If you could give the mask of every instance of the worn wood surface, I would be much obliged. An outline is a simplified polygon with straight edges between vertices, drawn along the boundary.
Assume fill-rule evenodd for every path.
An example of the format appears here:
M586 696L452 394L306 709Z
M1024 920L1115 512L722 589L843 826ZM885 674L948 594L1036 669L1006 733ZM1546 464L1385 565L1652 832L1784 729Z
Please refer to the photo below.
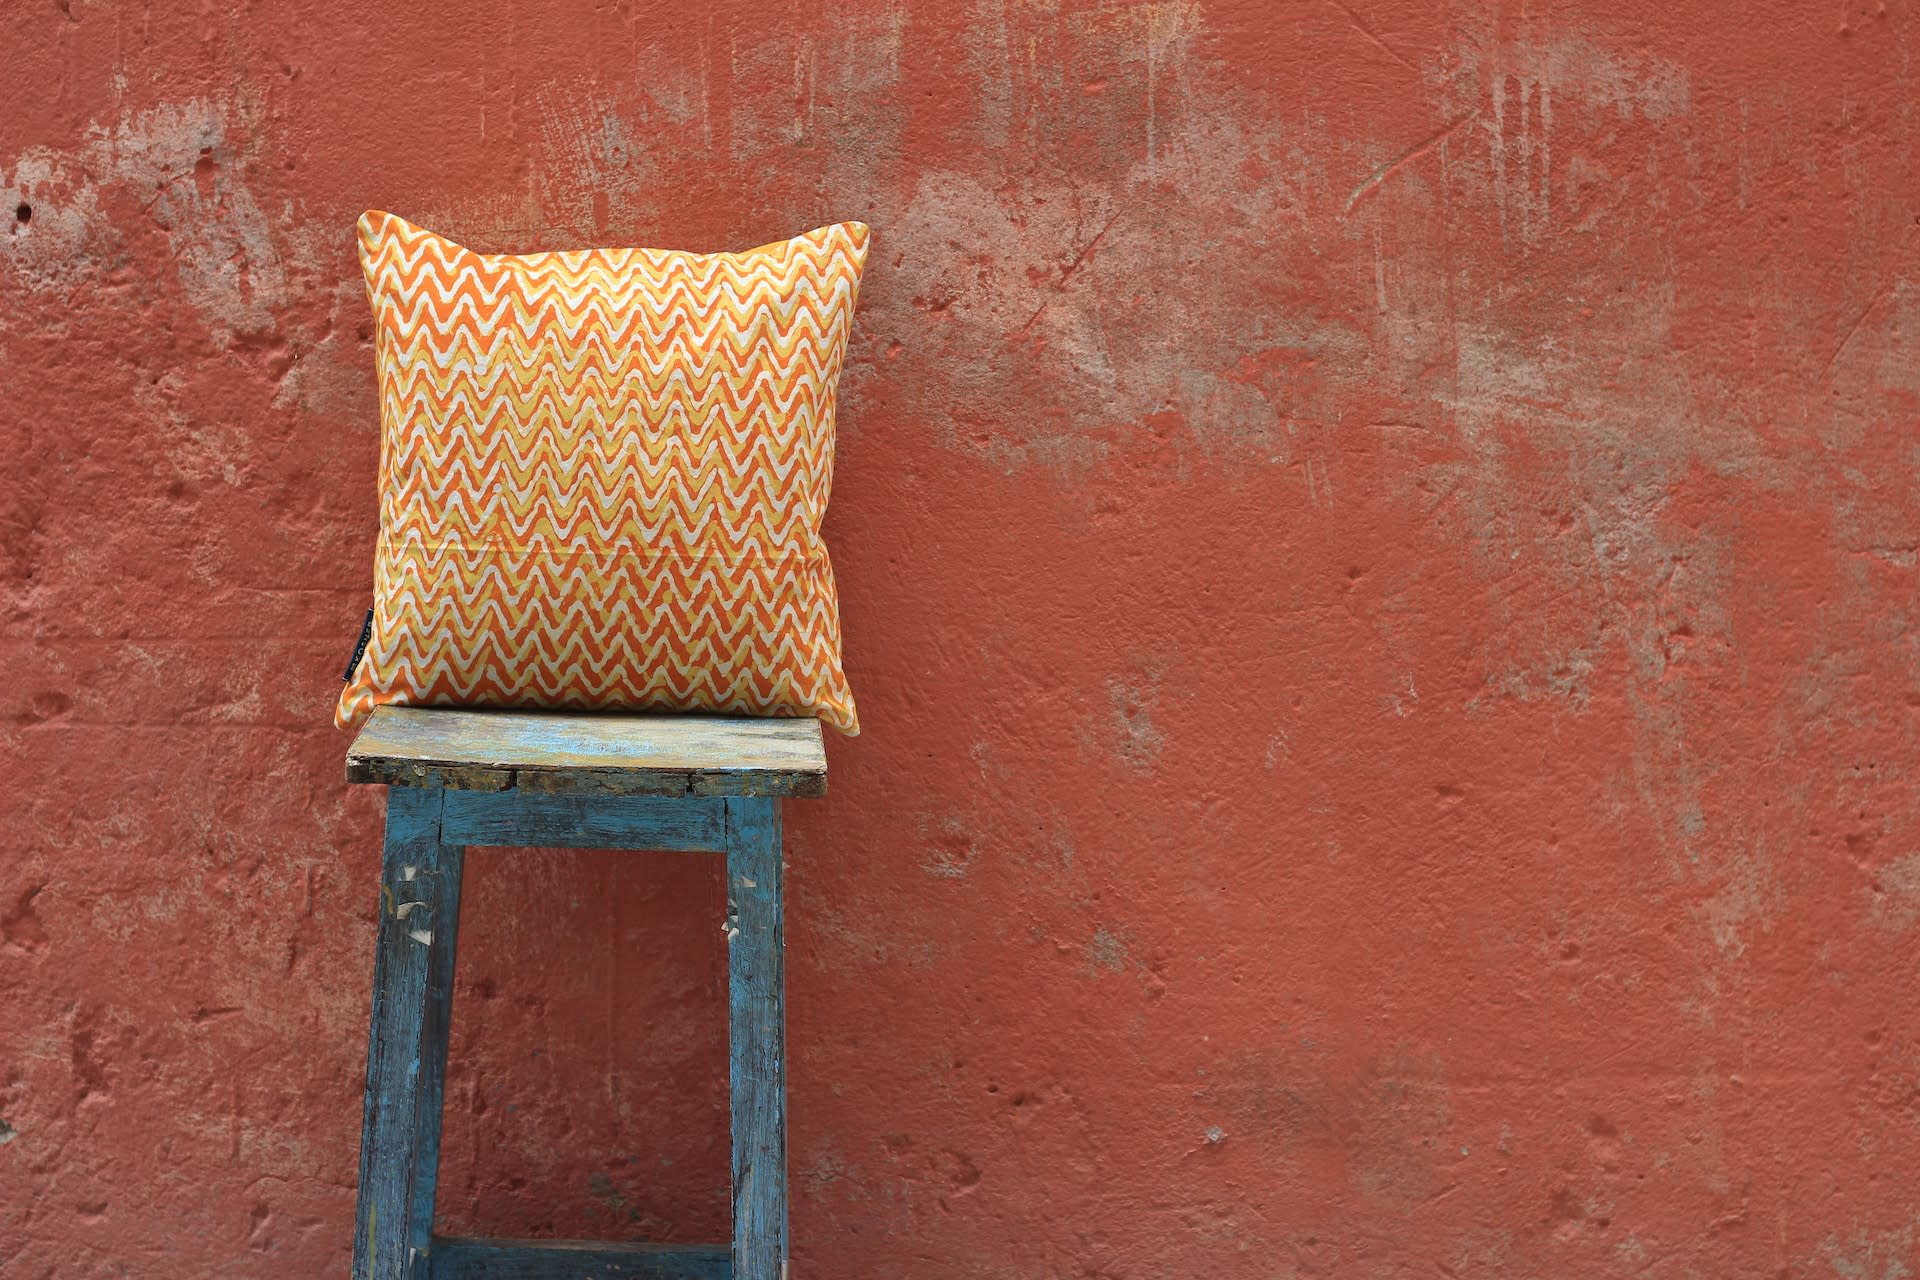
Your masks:
M726 1280L732 1273L728 1249L723 1245L667 1245L580 1241L495 1240L444 1238L435 1240L425 1280Z
M432 1222L464 849L441 841L442 791L396 788L389 791L368 1056L353 1269L354 1280L408 1280L413 1256L429 1245Z
M479 791L519 790L579 795L824 796L827 764L818 720L703 716L572 714L384 706L376 709L347 753L347 781Z
M784 966L781 826L778 800L745 797L727 799L727 845L730 1078L733 1181L733 1275L741 1280L783 1280L788 1241L786 1170L786 1104L784 1044Z
M664 797L637 795L586 797L517 790L498 792L446 791L442 839L451 844L538 847L579 847L721 852L726 848L726 799L715 797Z

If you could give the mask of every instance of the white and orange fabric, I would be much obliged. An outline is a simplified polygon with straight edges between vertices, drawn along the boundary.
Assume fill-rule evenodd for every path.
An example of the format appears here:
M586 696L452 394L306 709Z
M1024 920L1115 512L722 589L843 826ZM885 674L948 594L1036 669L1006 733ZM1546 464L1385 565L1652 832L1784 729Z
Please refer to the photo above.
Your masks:
M714 712L817 717L845 733L857 733L857 714L842 667L835 581L820 530L831 487L836 394L870 233L852 221L741 253L702 254L634 248L484 256L384 212L359 219L359 250L372 306L381 422L380 517L372 637L336 708L336 724L347 728L382 704Z

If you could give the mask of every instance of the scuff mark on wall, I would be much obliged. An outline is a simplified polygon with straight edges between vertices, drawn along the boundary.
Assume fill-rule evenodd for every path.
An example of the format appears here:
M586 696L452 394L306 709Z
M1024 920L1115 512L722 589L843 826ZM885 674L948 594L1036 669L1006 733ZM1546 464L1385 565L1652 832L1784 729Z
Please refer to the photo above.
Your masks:
M548 224L562 226L587 244L599 229L612 225L657 224L658 172L643 130L632 125L611 92L591 82L576 85L554 84L541 87L536 96L541 162L534 176L541 219Z
M1829 1237L1822 1245L1819 1262L1838 1280L1906 1280L1915 1274L1909 1264L1915 1256L1916 1232L1920 1225L1911 1222L1902 1227L1879 1231L1855 1230L1845 1240L1837 1235Z
M33 211L0 241L0 258L36 291L70 288L80 279L100 276L125 258L127 237L137 232L136 219L150 219L166 236L184 297L217 329L235 335L265 330L286 300L287 277L266 215L245 181L246 150L227 143L227 112L209 100L199 99L150 109L110 126L93 125L83 146L67 151L36 147L15 158L0 187L0 203Z
M1920 924L1920 851L1894 859L1879 869L1869 887L1872 916L1890 929L1902 931L1909 930Z
M1114 734L1118 740L1117 750L1121 759L1135 768L1150 768L1166 741L1153 716L1161 686L1161 673L1156 667L1134 675L1109 677L1106 685Z
M1477 127L1488 148L1486 164L1504 243L1533 249L1546 241L1558 226L1593 226L1588 203L1599 187L1634 184L1635 175L1610 172L1595 151L1609 149L1609 123L1625 120L1666 123L1689 115L1692 95L1687 72L1676 64L1600 44L1572 32L1536 33L1496 44L1490 57L1477 40L1456 45L1455 66L1484 85L1484 112L1476 103ZM1556 184L1571 205L1556 217ZM1556 169L1555 132L1560 135L1561 158Z
M1128 947L1123 937L1105 926L1099 926L1086 945L1087 964L1089 972L1124 972L1130 959Z

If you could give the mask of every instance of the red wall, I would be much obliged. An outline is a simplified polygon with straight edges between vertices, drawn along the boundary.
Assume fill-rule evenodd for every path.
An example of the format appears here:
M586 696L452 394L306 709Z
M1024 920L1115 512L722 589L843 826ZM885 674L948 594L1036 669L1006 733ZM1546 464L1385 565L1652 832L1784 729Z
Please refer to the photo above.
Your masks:
M1907 0L1725 3L921 3L205 5L19 0L0 15L0 1119L0 1266L8 1277L342 1275L351 1228L382 797L345 787L329 710L369 593L376 440L368 323L350 227L377 205L489 250L618 243L744 248L838 217L870 220L877 236L847 377L831 536L864 735L831 743L832 797L789 805L792 1174L796 1278L1898 1277L1920 1266L1920 592L1920 235L1913 15ZM720 882L698 857L486 851L470 861L442 1216L457 1231L696 1239L725 1233Z

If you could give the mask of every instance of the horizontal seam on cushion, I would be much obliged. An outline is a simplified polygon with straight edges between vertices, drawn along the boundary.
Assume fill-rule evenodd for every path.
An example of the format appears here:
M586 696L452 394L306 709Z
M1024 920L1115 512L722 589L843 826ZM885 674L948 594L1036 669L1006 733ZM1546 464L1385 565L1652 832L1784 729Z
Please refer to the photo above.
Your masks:
M512 551L535 552L551 555L598 555L643 556L651 558L762 560L774 561L799 560L825 560L826 553L789 553L775 557L757 552L738 554L722 552L703 552L693 553L660 548L631 548L623 547L577 548L559 547L553 544L494 542L476 544L455 542L393 544L383 534L379 550L387 552L463 550L468 551Z

